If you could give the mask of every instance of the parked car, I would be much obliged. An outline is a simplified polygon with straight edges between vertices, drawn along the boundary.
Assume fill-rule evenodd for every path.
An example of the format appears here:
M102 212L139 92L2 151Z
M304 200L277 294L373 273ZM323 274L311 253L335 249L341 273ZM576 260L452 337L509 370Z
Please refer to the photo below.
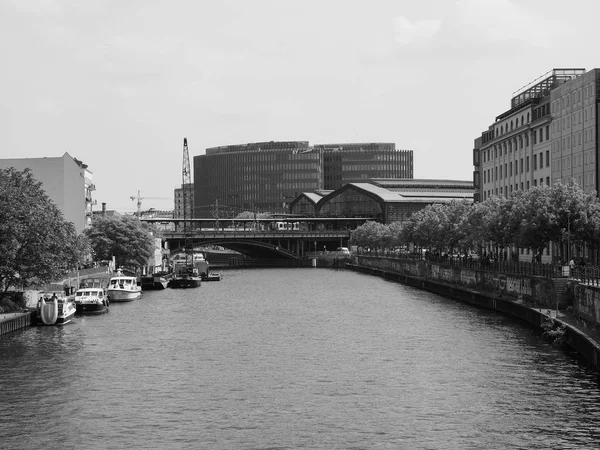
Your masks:
M350 256L351 254L350 250L346 247L338 247L336 251L346 256Z

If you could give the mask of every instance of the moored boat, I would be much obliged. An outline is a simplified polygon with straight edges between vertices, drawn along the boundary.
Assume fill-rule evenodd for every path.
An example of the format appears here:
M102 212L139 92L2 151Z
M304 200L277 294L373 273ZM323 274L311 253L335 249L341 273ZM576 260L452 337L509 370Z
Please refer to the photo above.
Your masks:
M142 290L140 286L138 286L136 276L131 276L123 275L121 271L118 271L116 276L112 277L109 282L106 292L110 302L128 302L133 301L141 297Z
M109 309L109 301L104 289L95 287L93 288L81 288L76 291L74 299L76 307L76 311L78 314L95 315L106 313Z
M168 286L171 288L193 288L201 286L201 277L197 268L190 266L185 267L181 267L179 272L170 280Z
M209 272L203 280L206 281L220 281L221 279L221 273L213 272Z
M167 288L171 277L171 274L167 272L157 272L157 273L146 275L141 277L141 286L142 290L161 290Z
M62 292L55 293L50 298L47 294L42 296L39 301L37 307L37 311L38 323L45 325L63 325L69 323L74 317L76 310L75 304L71 299L66 297Z

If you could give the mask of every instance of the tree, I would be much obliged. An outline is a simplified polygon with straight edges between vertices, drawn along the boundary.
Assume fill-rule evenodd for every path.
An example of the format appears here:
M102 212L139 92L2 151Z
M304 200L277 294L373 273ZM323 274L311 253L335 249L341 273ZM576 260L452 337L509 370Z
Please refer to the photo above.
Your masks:
M146 264L153 252L154 240L150 227L136 218L129 216L121 216L117 217L100 217L95 220L91 227L84 231L89 240L96 261L111 260L114 255L117 266L131 267L136 269Z
M26 287L58 280L69 271L74 269L83 261L85 242L77 234L73 224L64 220L62 213L43 191L42 184L35 179L29 169L19 171L12 168L0 169L0 287L0 301L4 296L10 287L22 286Z

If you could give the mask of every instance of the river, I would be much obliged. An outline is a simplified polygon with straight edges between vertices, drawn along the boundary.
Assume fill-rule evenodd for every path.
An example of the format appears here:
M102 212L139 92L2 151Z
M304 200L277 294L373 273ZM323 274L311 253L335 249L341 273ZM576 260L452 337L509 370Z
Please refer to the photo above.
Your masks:
M149 291L132 303L111 304L110 313L97 317L80 317L64 327L32 327L0 338L0 449L350 449L588 449L600 447L600 388L593 373L541 338L538 332L517 321L377 277L340 270L306 268L302 269L245 269L224 272L223 280L189 290Z

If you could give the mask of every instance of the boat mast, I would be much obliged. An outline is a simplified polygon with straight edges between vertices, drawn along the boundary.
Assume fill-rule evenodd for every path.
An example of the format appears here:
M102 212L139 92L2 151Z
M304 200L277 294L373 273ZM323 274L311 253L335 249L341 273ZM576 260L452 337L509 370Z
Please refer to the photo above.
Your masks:
M193 207L192 196L192 189L189 157L187 139L188 138L184 137L183 150L182 184L183 204L184 232L184 243L186 258L186 266L189 266L189 255L193 253L193 249L189 248L192 244L191 239L191 223L188 224L188 214L193 216L192 205Z

